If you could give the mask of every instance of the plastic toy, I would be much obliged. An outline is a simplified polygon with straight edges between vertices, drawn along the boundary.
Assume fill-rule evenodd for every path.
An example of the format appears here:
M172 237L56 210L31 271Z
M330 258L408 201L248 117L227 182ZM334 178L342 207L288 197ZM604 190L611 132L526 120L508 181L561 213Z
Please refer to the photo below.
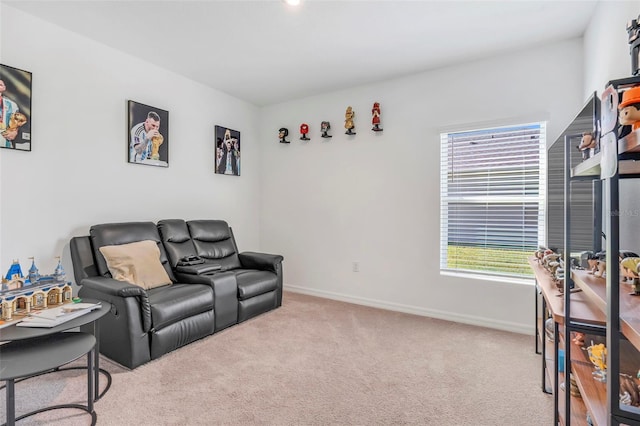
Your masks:
M287 141L286 138L287 137L289 133L287 128L281 128L280 127L279 132L280 143L290 143L290 141Z
M596 146L596 140L592 134L588 133L583 133L582 136L581 141L577 148L582 154L582 159L585 160L591 157L594 153Z
M331 128L330 123L329 121L322 121L321 124L321 130L322 134L321 137L324 138L331 138L332 136L333 135L329 135L328 132Z
M626 126L631 126L631 129L627 128L623 128L619 136L622 137L629 133L640 128L640 86L635 86L625 91L622 95L622 100L618 106L619 113L618 114L619 124Z
M354 130L353 130L355 127L354 122L354 118L355 114L351 106L348 106L345 113L345 123L344 127L348 130L344 133L350 135L354 135L356 134Z
M302 123L300 126L300 131L301 135L300 140L310 140L310 139L307 135L309 132L309 128L307 124L306 123Z
M380 123L380 115L381 111L380 109L380 105L377 101L373 104L372 113L372 123L373 125L372 130L375 132L383 131L383 129L379 127Z

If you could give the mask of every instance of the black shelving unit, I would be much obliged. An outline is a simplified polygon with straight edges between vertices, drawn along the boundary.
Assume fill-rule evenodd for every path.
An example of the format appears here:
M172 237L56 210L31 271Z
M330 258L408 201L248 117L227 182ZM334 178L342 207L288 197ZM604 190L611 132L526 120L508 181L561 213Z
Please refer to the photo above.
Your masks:
M564 239L563 256L566 266L564 294L565 325L564 329L565 343L569 340L572 332L606 335L607 361L606 401L586 401L587 405L606 404L606 419L594 419L596 424L621 425L640 425L640 408L621 404L619 398L621 365L624 358L626 366L634 365L636 369L640 368L640 297L634 299L620 279L619 259L620 253L620 224L624 216L624 227L632 226L631 219L640 227L640 218L635 218L620 211L620 179L640 179L640 129L618 138L622 129L617 119L619 103L625 90L640 84L640 77L609 81L602 97L601 132L599 136L600 153L577 165L571 163L571 150L575 148L575 139L582 135L565 135L565 182ZM606 256L606 280L593 277L569 268L572 259L571 236L572 183L579 180L591 180L594 184L593 252L599 251L601 247L602 223L604 228ZM605 313L607 323L603 326L573 321L570 291L575 286L583 290L593 304ZM565 372L573 371L571 345L567 343L565 347ZM571 402L569 392L565 392L565 425L571 425ZM565 373L565 390L570 388L570 375Z

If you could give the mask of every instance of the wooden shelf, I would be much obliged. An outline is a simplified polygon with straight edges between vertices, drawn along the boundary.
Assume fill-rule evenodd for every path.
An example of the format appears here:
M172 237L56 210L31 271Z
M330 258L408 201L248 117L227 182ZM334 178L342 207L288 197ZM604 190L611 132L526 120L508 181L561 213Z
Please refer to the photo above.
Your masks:
M534 257L529 258L529 263L534 272L539 286L548 308L555 322L560 324L564 324L564 298L555 285L549 273ZM603 311L593 304L588 296L582 292L570 293L571 307L571 317L576 321L588 324L597 325L602 325L606 324L606 318Z
M625 336L634 346L640 350L640 296L635 296L631 295L632 291L631 285L624 283L620 283L620 323L621 331ZM586 296L588 296L598 308L604 316L606 313L607 308L606 285L606 279L596 277L583 270L573 270L572 276L576 285L582 289Z

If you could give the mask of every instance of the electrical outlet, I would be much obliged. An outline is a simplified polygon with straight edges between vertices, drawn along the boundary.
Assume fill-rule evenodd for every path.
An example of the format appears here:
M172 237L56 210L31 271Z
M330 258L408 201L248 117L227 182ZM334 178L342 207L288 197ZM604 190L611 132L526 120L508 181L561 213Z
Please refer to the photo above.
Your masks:
M353 262L352 264L352 268L353 272L359 272L359 262Z

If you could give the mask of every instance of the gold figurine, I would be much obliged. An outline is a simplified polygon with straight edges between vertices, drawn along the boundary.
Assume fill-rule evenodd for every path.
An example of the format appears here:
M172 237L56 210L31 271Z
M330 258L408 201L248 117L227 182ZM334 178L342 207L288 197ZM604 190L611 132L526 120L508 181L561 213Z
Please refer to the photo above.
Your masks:
M350 135L354 135L356 134L353 130L355 126L354 125L354 116L355 114L351 106L348 106L345 113L345 124L344 126L348 130L344 133Z

